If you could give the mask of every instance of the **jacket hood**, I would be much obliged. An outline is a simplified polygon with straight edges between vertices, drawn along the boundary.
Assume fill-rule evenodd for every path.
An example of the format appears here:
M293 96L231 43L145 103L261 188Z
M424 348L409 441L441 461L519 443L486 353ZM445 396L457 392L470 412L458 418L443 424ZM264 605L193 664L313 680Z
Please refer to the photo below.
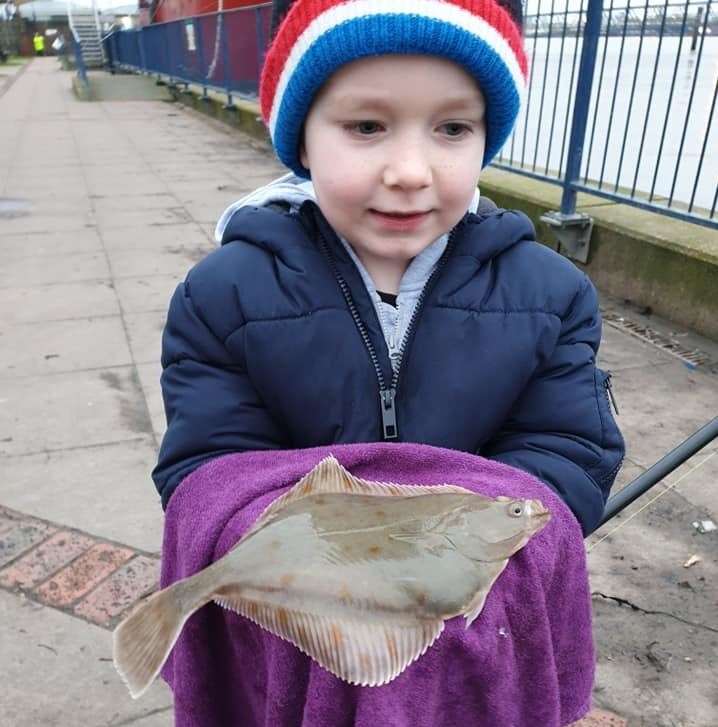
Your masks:
M262 207L277 202L288 202L294 207L299 207L304 201L309 200L316 202L316 198L312 182L301 178L290 172L262 187L255 190L248 195L233 203L222 213L215 228L215 240L219 246L234 239L230 223L235 214L243 207Z

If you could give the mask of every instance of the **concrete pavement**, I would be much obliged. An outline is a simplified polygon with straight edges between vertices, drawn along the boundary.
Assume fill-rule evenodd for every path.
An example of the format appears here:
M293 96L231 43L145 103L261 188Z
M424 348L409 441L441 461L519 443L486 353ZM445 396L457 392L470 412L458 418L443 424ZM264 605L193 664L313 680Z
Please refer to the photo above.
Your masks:
M227 204L285 171L264 145L178 105L158 101L81 103L72 96L70 74L61 72L55 58L36 59L0 96L0 504L0 713L9 725L171 725L171 695L159 681L139 702L132 702L111 664L111 628L134 601L155 586L163 516L149 476L165 425L158 382L161 332L170 295L189 268L212 248L213 224ZM713 443L653 491L667 493L643 511L649 495L589 540L599 658L596 703L625 717L629 724L707 726L715 717L718 572L718 532L698 534L691 521L718 517L718 443ZM633 337L620 325L606 327L600 365L611 370L629 454L619 480L623 485L718 412L718 376L706 365L692 370L674 355ZM608 312L641 322L706 352L708 360L718 361L717 345L604 297ZM694 553L702 560L689 569L682 565Z

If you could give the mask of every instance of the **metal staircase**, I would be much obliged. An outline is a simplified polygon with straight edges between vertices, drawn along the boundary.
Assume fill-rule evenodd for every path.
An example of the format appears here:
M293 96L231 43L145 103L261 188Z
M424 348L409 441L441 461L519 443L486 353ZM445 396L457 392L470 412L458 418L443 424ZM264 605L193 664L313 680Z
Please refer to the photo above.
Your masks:
M101 40L101 30L96 7L90 8L82 8L74 7L68 2L68 19L71 30L80 44L85 65L88 68L101 68L104 64L104 55Z

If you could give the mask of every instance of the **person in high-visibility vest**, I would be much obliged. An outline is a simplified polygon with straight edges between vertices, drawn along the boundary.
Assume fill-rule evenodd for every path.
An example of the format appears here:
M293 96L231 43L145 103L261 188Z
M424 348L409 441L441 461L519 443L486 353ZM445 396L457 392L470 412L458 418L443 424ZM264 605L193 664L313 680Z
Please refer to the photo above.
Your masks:
M37 32L33 36L33 42L35 53L38 57L44 55L45 43L44 36Z

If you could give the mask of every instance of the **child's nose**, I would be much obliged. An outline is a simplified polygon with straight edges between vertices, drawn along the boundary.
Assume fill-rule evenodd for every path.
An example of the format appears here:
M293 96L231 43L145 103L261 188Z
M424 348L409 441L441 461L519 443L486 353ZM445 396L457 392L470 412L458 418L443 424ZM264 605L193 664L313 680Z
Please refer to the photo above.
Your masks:
M432 167L426 151L419 142L414 144L397 146L392 152L384 167L384 185L389 186L398 186L410 188L419 188L429 186L432 180Z

